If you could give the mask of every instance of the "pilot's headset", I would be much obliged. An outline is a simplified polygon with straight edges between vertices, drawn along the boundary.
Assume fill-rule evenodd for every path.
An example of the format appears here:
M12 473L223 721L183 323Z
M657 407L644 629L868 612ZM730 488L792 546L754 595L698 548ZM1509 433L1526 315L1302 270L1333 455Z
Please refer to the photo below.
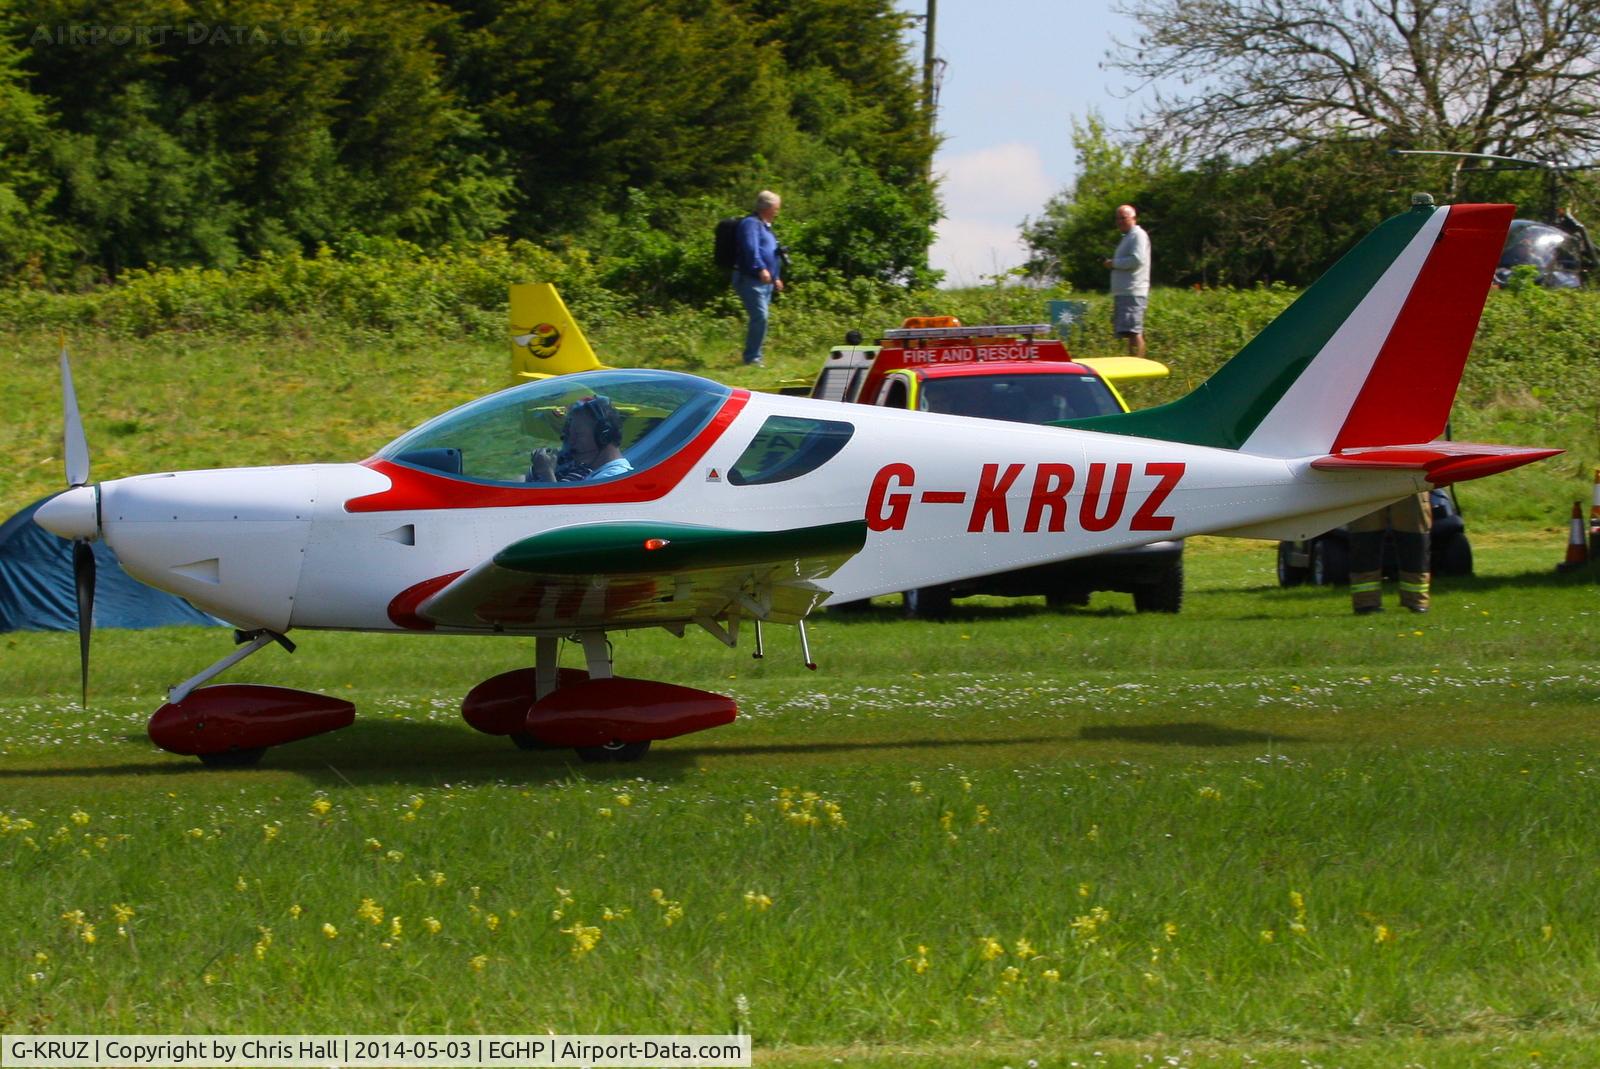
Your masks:
M568 414L569 427L572 416L583 410L587 410L594 421L594 438L597 446L603 448L609 445L620 445L621 439L620 420L609 398L603 395L594 395L583 399L573 405Z

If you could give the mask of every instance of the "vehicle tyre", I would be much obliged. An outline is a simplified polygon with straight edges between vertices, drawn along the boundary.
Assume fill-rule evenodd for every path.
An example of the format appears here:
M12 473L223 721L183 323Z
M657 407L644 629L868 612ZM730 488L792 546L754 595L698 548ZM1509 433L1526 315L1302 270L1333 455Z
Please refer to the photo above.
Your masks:
M1436 555L1437 563L1434 569L1440 574L1454 576L1471 576L1473 572L1473 554L1469 540L1463 531L1445 541L1442 552Z
M257 766L266 751L266 747L254 747L250 748L237 748L219 752L197 755L204 766L214 768L244 768Z
M1304 584L1308 577L1308 566L1291 563L1295 543L1280 541L1277 547L1277 561L1276 568L1278 584L1282 587L1292 587Z
M636 742L627 742L615 741L607 745L591 747L577 747L576 751L581 760L587 763L602 763L615 762L626 763L635 762L643 758L650 748L650 739Z
M1324 537L1317 540L1314 544L1312 554L1311 580L1314 585L1347 585L1349 581L1349 554L1347 545L1338 539Z
M1136 587L1133 592L1135 609L1139 612L1154 612L1177 613L1181 610L1183 595L1183 564L1180 558L1168 566L1157 581Z
M951 611L953 600L950 588L946 586L931 586L903 592L903 602L906 616L933 620L941 620L947 618Z

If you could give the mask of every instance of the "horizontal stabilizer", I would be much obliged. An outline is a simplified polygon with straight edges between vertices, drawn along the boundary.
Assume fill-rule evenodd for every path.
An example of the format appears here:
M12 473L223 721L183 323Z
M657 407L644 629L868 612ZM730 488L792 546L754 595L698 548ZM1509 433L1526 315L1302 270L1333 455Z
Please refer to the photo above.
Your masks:
M1437 486L1479 478L1505 471L1558 454L1564 450L1437 441L1425 444L1386 446L1350 449L1319 458L1310 464L1313 469L1324 471L1343 471L1385 469L1421 471L1430 484Z

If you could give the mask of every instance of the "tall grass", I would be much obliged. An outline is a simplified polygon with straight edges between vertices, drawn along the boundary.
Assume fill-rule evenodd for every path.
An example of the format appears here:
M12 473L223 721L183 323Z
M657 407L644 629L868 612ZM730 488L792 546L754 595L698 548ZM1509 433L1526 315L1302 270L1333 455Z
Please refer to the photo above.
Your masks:
M815 625L816 674L772 635L766 661L657 632L618 636L618 670L733 693L744 711L734 726L662 744L638 766L581 766L564 753L524 753L463 726L456 705L473 681L528 662L527 643L420 636L309 635L294 657L267 650L228 676L349 695L362 713L354 729L271 752L261 770L219 774L152 750L141 732L163 686L219 653L217 632L99 633L91 711L76 709L75 639L56 634L4 636L0 731L0 1021L5 1031L749 1031L772 1064L884 1064L904 1049L920 1064L1146 1065L1455 1065L1520 1063L1586 1065L1600 1032L1600 882L1589 818L1600 799L1592 576L1554 577L1555 543L1491 536L1479 545L1480 577L1441 583L1434 614L1351 618L1343 592L1273 587L1267 559L1238 543L1201 540L1190 549L1191 597L1180 617L1138 615L1115 594L1066 613L981 601L947 624L891 621L891 609Z

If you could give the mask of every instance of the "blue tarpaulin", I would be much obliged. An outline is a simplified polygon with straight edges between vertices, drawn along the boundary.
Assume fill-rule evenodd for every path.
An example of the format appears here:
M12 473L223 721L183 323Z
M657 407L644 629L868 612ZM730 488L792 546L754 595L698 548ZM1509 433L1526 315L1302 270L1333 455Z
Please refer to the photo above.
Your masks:
M48 532L33 522L33 514L48 498L44 498L22 510L0 526L0 632L16 630L76 630L77 624L71 542ZM112 551L102 541L92 543L96 566L94 627L138 629L174 625L220 625L219 621L177 597L139 582L123 570Z

